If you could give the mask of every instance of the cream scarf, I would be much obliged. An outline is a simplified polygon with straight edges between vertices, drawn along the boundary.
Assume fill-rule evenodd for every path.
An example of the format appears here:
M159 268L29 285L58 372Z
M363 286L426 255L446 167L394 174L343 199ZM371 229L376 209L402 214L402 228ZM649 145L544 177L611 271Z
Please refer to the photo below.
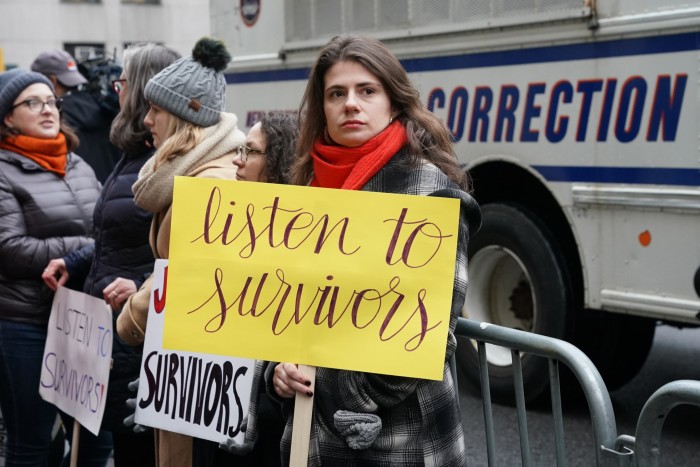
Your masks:
M216 125L204 129L202 141L186 154L164 161L154 172L154 164L157 152L145 163L139 173L139 177L132 187L135 197L135 203L142 208L153 213L165 212L172 205L174 181L174 176L187 176L204 164L232 152L245 141L245 136L237 127L237 118L233 113L222 113L220 122Z

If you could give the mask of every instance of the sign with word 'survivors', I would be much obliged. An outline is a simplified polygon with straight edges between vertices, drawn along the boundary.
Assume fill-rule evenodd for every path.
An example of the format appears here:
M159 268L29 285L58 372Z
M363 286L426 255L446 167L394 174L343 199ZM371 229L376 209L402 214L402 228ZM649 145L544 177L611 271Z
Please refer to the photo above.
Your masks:
M196 178L176 177L170 245L168 318L165 323L163 348L194 351L351 370L433 379L442 379L451 306L459 217L459 200L450 199Z
M73 417L94 435L98 434L104 412L111 364L113 335L111 310L104 300L60 286L55 293L49 320L39 387L40 396Z
M139 424L176 432L221 443L232 437L237 442L243 442L244 433L241 429L243 420L247 415L254 372L254 360L186 352L162 350L163 327L170 310L166 313L166 295L169 309L171 289L168 285L168 260L157 260L155 264L139 384L135 420Z

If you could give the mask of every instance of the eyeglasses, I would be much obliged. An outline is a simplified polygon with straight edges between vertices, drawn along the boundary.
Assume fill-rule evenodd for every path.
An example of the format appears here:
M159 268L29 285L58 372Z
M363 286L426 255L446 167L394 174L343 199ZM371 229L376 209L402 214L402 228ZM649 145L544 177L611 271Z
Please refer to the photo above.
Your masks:
M117 79L111 81L112 86L116 94L121 94L128 80L124 79Z
M237 150L237 154L243 162L247 162L247 161L251 155L264 155L266 152L262 151L248 147L247 145L240 145Z
M48 106L48 108L52 111L56 110L60 111L62 102L62 99L50 98L46 101L43 101L37 98L28 98L23 101L16 104L11 107L11 111L22 105L26 105L32 113L39 113L43 110L44 106Z

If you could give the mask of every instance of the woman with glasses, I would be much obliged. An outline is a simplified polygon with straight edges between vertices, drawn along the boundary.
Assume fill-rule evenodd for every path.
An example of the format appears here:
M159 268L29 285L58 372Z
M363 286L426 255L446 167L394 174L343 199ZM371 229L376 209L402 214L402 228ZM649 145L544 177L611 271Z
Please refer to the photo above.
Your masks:
M280 441L285 423L279 405L268 398L265 392L265 385L258 380L256 393L251 398L246 436L247 442L241 445L231 440L219 449L215 443L199 439L194 441L194 467L259 466L272 467L281 465L280 450ZM297 116L284 113L266 113L249 131L244 144L239 147L233 163L237 168L236 179L242 181L283 184L289 183L290 169L293 162L298 129ZM262 377L266 362L257 362L254 379Z
M80 63L81 72L74 57L64 50L52 49L40 53L31 64L31 71L42 73L53 83L57 97L63 100L62 117L79 138L80 144L76 151L94 170L99 181L104 183L120 157L120 150L109 142L109 133L111 124L118 111L117 96L102 87L101 82L106 79L106 72L115 73L106 64L98 65L98 60L92 59ZM86 79L90 75L90 80Z
M61 123L60 106L51 83L46 77L38 73L16 69L0 74L0 354L0 407L7 431L5 466L28 465L39 466L48 465L52 431L58 409L41 399L38 392L42 360L53 293L42 281L42 272L50 258L59 257L92 243L92 212L100 192L100 185L89 165L73 152L79 142L73 132Z
M140 170L155 151L149 129L143 121L150 107L143 93L148 80L180 57L175 50L152 43L131 45L124 53L122 75L112 83L119 96L120 111L112 123L110 140L124 153L106 181L93 213L95 246L87 246L63 257L51 260L42 277L50 288L55 289L71 278L85 278L83 289L85 293L105 300L113 308L116 330L116 317L126 299L140 287L153 270L154 259L148 241L152 214L133 203L132 187ZM115 467L139 465L154 465L153 431L134 433L132 429L124 426L123 421L130 413L124 402L134 394L128 389L128 383L139 377L142 349L125 344L115 333L112 348L113 365L110 374L102 430L97 438L85 429L81 429L78 458L81 462L92 460L91 465L105 465L113 445ZM73 420L63 420L69 429Z
M239 147L237 154L233 161L237 168L236 180L284 184L289 183L290 170L293 161L298 129L296 116L282 113L268 113L262 115L261 120L249 130L245 144Z

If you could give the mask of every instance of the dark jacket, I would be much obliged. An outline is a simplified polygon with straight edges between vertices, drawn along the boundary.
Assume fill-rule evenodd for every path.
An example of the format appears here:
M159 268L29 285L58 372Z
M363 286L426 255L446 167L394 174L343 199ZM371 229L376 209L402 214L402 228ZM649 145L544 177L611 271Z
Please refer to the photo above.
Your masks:
M148 240L152 214L136 206L132 189L141 168L154 151L148 150L139 155L120 159L105 184L94 210L94 234L95 244L71 253L64 258L71 277L78 276L87 269L83 292L102 299L104 288L119 277L133 280L138 288L153 270L154 260ZM124 401L136 395L128 391L127 384L138 378L143 347L133 347L124 343L114 331L113 352L113 365L110 375L107 403L103 420L103 427L112 430L126 430L122 422L129 413ZM116 314L114 328L116 329Z
M106 182L93 212L94 234L95 245L72 252L65 257L67 268L71 276L85 276L84 293L103 299L102 290L118 277L132 279L138 288L153 270L154 259L148 241L152 214L135 205L132 186L138 177L139 170L152 154L152 151L146 151L138 156L121 158Z
M448 362L456 350L455 327L463 306L467 289L467 248L469 237L479 229L481 222L480 208L474 199L462 190L434 165L425 162L415 167L405 166L406 154L404 149L396 155L362 187L363 191L442 197L459 199L461 205L450 323L442 381L437 381L318 367L315 381L313 418L311 428L308 466L332 465L355 466L423 466L460 467L466 464L466 450L458 404L458 397ZM382 422L381 428L369 446L352 450L336 424L334 417L340 410L347 411L344 418L356 418L355 422L361 426L366 423L366 414L376 415ZM287 465L290 453L293 421L293 399L282 400L287 417L287 424L281 443L283 465ZM256 375L265 372L267 394L277 399L272 382L275 364L256 366ZM257 419L254 397L250 406L246 442L255 439ZM348 437L355 434L349 429Z
M116 114L111 110L104 107L90 93L83 91L74 91L62 97L62 109L61 114L66 123L75 131L79 138L80 143L75 152L81 156L94 170L99 182L104 183L121 156L121 151L109 141L109 135L112 121Z
M12 152L0 150L0 319L44 325L48 322L54 293L41 280L42 272L51 259L63 256L69 252L91 244L92 213L100 191L100 185L89 165L74 153L68 154L65 178L47 171L28 158Z

